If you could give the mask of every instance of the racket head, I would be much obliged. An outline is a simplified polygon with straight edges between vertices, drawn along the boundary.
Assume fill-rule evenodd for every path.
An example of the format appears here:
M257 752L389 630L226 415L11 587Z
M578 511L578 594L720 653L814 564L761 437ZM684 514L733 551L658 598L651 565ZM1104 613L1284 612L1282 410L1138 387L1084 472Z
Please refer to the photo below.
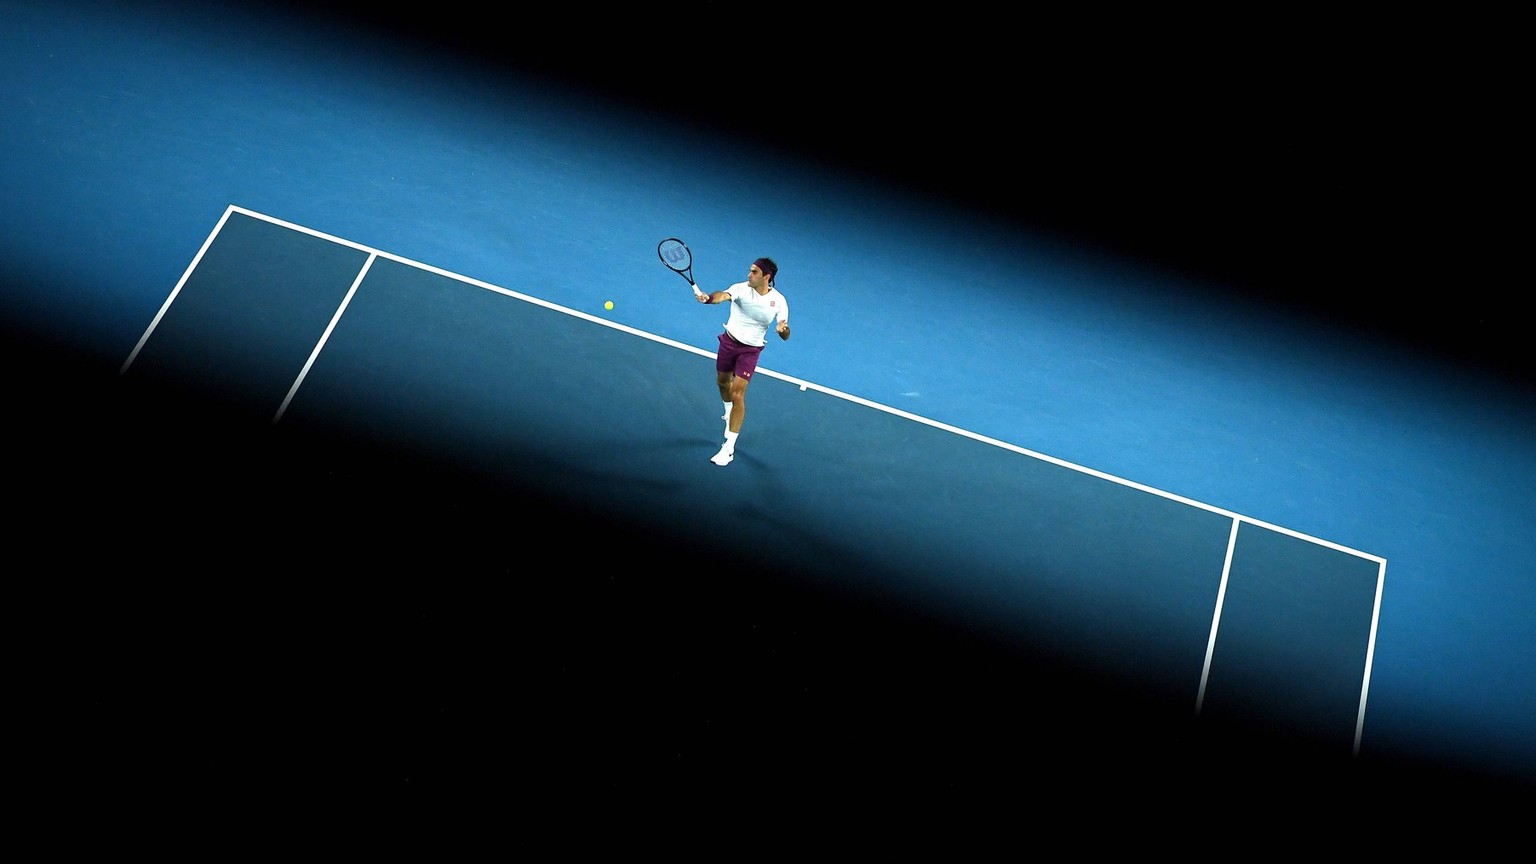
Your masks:
M663 240L658 244L657 253L662 262L671 269L687 278L692 282L691 269L693 264L690 251L684 242L677 238L668 238Z

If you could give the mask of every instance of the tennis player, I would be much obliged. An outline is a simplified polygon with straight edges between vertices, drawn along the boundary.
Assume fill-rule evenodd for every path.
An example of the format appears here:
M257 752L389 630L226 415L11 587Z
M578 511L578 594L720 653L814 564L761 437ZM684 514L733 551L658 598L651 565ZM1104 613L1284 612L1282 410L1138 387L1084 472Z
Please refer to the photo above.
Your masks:
M746 412L745 396L765 344L767 331L771 325L782 341L790 338L788 301L774 286L778 266L771 258L763 257L755 260L749 268L747 280L712 293L699 292L695 299L706 304L731 303L729 316L720 335L716 362L717 382L724 409L722 419L726 421L723 445L711 461L721 467L731 464Z

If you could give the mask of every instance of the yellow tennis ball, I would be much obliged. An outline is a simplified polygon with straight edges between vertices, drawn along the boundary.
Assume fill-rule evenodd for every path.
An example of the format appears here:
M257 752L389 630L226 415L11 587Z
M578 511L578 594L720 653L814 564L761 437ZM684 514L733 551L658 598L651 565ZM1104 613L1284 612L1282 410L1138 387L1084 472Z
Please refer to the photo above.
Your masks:
M615 307L612 301L606 301L604 304L604 308L607 310L611 310Z

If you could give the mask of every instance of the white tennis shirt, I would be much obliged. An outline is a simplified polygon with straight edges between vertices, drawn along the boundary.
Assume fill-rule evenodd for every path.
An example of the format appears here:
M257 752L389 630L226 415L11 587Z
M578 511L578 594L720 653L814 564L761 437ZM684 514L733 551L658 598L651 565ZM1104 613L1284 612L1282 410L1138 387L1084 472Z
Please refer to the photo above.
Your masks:
M767 331L776 318L781 322L788 323L788 301L773 287L765 294L760 295L744 281L729 286L726 291L731 294L731 309L724 329L735 339L745 345L764 346Z

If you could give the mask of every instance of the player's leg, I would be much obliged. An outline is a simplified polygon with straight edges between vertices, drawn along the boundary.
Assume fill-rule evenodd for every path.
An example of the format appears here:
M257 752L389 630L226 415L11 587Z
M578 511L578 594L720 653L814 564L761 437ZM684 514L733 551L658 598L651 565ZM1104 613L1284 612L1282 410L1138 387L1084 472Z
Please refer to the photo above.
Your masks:
M721 419L727 421L728 429L734 406L733 398L731 390L732 382L735 376L731 371L721 371L717 369L717 382L721 399L723 404L723 411Z

